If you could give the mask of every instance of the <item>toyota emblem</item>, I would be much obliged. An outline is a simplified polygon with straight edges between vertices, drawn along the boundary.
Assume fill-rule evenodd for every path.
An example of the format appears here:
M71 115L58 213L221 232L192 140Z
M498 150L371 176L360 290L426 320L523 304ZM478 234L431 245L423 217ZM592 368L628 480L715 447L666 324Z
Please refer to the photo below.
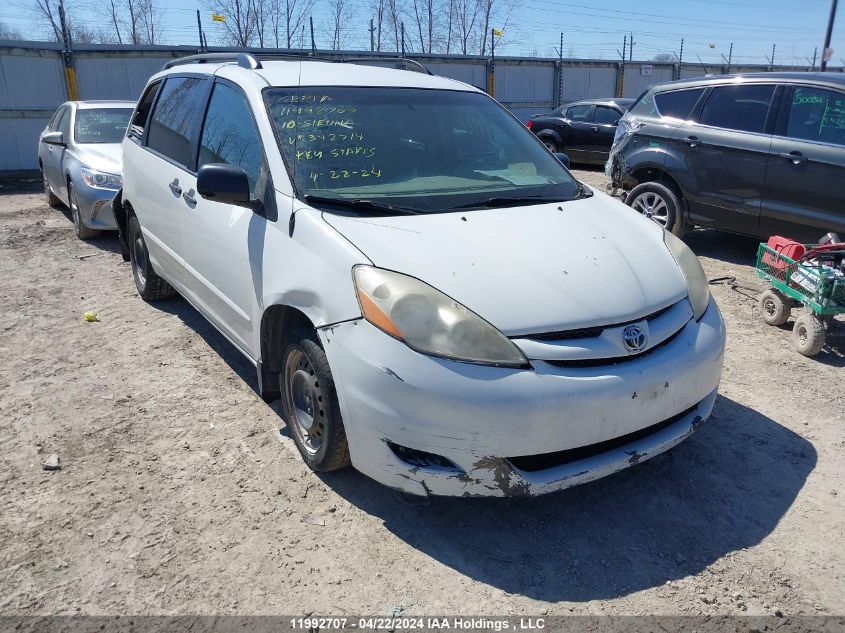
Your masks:
M622 339L624 347L630 352L634 353L642 351L646 347L647 341L647 335L638 325L627 325L622 332Z

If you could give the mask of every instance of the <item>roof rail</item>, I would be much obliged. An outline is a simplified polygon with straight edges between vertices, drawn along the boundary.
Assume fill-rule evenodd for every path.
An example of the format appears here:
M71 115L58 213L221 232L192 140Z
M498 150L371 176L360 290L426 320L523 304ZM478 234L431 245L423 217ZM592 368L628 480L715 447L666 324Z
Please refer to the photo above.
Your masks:
M163 69L168 69L179 65L209 63L237 62L240 67L251 69L258 69L262 68L261 60L270 60L282 58L305 60L317 60L336 63L362 63L397 62L413 66L415 70L431 75L435 75L430 69L416 60L400 56L382 56L334 57L330 55L317 53L279 52L264 52L256 53L234 52L217 52L213 53L204 53L177 58L166 63Z
M163 69L168 69L180 65L190 64L215 63L234 61L241 67L249 69L259 69L263 67L260 62L252 53L234 52L221 52L219 53L205 53L177 58L166 63Z

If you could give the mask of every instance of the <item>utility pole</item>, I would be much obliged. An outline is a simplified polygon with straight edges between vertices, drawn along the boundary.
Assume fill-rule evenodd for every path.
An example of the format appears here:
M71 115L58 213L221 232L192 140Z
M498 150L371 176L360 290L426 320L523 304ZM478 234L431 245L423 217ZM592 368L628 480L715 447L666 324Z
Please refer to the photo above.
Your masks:
M405 31L404 22L401 22L401 55L404 59L405 55Z
M620 75L618 83L617 92L617 97L624 97L624 91L625 67L627 44L627 34L623 39L623 48L621 52L617 50L617 53L620 54L621 60Z
M727 63L726 74L730 74L731 72L732 53L733 47L733 43L730 44L729 54L727 58L726 59L724 55L721 55L723 60Z
M770 65L770 71L774 71L775 59L776 44L773 44L772 54L771 59L766 58L769 61Z
M815 70L816 63L818 50L818 46L814 48L814 53L812 62L811 71Z
M203 36L201 23L200 12L197 8L196 14L197 20L198 32L200 48L200 52L203 52Z
M309 16L310 33L311 43L311 54L316 56L317 50L315 42L313 22L313 16Z
M823 52L821 60L820 69L822 72L826 71L828 62L832 56L833 51L830 47L833 29L837 8L837 0L832 0L831 9L825 37Z
M557 90L557 101L556 105L558 106L562 105L563 79L563 57L564 35L562 31L560 34L560 44L558 52L559 53Z
M630 40L629 45L630 43L629 61L632 61L633 57L633 53L634 39L632 31L630 35Z
M370 22L369 30L370 36L370 40L371 52L374 52L375 48L374 37L375 28L374 25L374 21L371 17Z
M63 41L63 49L62 54L65 70L69 100L73 101L78 100L78 91L73 63L72 48L72 41L66 18L63 0L59 0L59 15Z

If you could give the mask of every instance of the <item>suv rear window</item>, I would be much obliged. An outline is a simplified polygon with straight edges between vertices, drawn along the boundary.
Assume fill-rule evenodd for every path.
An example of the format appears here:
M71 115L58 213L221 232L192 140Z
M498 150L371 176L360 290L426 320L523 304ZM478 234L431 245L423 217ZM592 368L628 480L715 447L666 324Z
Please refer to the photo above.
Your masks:
M687 119L700 97L704 93L704 88L698 88L660 93L654 96L655 102L660 115L679 119L683 120Z
M725 129L748 132L763 132L775 89L775 85L732 85L715 87L703 107L699 119L699 123Z

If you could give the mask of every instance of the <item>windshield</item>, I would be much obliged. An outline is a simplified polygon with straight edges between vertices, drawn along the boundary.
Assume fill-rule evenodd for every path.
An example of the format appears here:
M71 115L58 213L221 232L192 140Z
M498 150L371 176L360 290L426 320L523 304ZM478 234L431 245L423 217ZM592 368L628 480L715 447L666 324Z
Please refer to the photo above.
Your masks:
M124 135L132 112L132 108L98 108L94 109L77 109L74 131L76 143L119 143Z
M427 213L481 205L492 198L553 199L563 201L578 197L579 184L524 126L486 95L470 92L400 88L350 87L265 88L265 100L278 141L287 158L301 196L378 202Z

